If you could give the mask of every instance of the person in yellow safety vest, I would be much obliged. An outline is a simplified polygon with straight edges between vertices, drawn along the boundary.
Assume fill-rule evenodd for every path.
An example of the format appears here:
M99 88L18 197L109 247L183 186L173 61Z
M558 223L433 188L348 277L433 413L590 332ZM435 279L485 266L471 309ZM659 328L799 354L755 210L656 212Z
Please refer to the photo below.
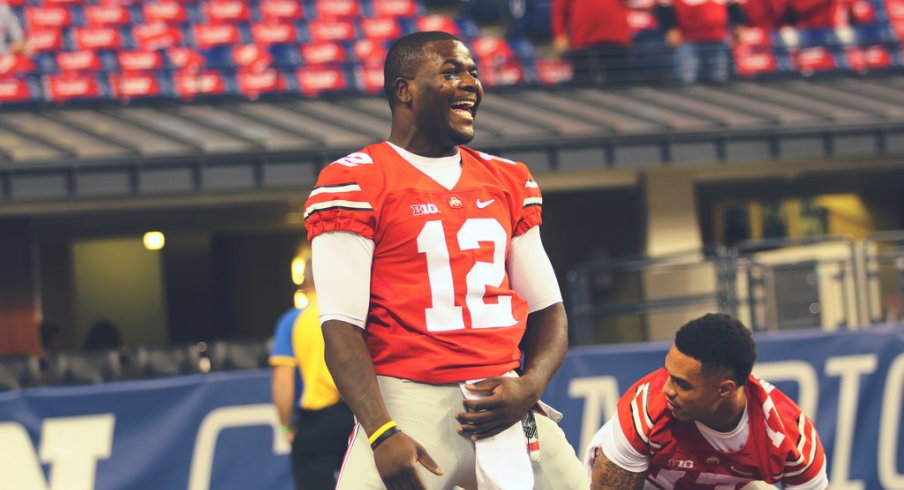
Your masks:
M299 285L300 301L278 321L269 362L273 368L272 385L272 399L278 411L283 434L291 444L292 471L296 489L314 490L333 489L336 483L336 474L341 465L354 424L352 412L341 399L324 360L324 341L321 333L318 308L310 264L310 250L304 247L295 259L303 269Z

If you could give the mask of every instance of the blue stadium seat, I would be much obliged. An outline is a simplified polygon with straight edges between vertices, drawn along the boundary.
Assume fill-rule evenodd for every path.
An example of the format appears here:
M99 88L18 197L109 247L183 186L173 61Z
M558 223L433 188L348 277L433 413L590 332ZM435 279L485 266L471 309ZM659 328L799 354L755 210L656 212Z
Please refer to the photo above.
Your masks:
M269 352L268 343L265 338L264 340L215 340L208 343L206 352L206 356L210 363L210 371L222 371L246 369L255 369L268 367Z
M0 391L37 386L41 384L41 376L40 361L37 357L28 355L6 355L0 357Z
M138 378L147 378L193 374L202 372L200 358L200 347L195 343L190 343L153 347L140 347L136 349L133 357L134 361L132 368L133 375Z
M64 352L53 355L48 358L49 373L51 383L68 385L85 384L98 384L122 379L121 359L120 350L98 350L96 351Z

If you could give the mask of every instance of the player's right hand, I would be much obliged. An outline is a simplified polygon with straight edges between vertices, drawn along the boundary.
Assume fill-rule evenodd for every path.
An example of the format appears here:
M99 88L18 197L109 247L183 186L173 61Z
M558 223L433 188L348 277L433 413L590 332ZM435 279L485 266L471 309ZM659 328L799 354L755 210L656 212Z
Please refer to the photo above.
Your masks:
M442 471L423 446L403 432L399 432L381 443L374 450L374 456L377 468L382 480L389 490L422 490L426 488L418 472L418 464L437 475L444 475Z

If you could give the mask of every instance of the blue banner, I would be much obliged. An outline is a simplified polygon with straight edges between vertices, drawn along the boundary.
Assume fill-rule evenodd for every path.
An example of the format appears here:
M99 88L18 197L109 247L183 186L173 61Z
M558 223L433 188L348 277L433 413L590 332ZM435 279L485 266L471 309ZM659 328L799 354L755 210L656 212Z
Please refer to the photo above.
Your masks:
M270 402L269 371L261 370L123 382L91 386L45 388L0 392L0 489L30 490L217 489L292 489L287 444L279 434L276 412ZM904 431L901 412L904 407L904 329L873 329L864 331L828 333L818 331L757 336L759 361L755 372L795 399L815 420L829 459L831 489L904 489ZM620 395L639 377L662 365L668 343L573 348L543 399L566 414L562 426L573 445L580 450L613 411Z
M90 386L46 388L0 392L0 489L23 490L230 489L291 489L289 446L280 435L277 415L270 401L269 371L218 373Z

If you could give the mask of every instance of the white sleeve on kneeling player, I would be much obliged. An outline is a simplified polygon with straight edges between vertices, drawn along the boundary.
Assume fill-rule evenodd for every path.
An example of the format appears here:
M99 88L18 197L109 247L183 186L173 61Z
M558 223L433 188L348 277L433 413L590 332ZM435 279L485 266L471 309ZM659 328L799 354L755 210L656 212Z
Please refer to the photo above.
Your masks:
M355 233L338 231L324 233L315 237L311 244L314 282L316 290L321 324L328 320L338 320L364 328L370 301L370 278L374 247L374 242Z
M526 232L512 239L509 253L506 263L512 289L527 301L529 312L539 311L551 305L562 301L562 295L552 266L543 246L538 225L534 226Z
M650 457L638 452L630 443L623 433L617 413L594 435L585 453L584 461L586 469L592 475L592 467L595 457L595 449L599 447L608 460L625 470L636 473L646 472L649 467Z

